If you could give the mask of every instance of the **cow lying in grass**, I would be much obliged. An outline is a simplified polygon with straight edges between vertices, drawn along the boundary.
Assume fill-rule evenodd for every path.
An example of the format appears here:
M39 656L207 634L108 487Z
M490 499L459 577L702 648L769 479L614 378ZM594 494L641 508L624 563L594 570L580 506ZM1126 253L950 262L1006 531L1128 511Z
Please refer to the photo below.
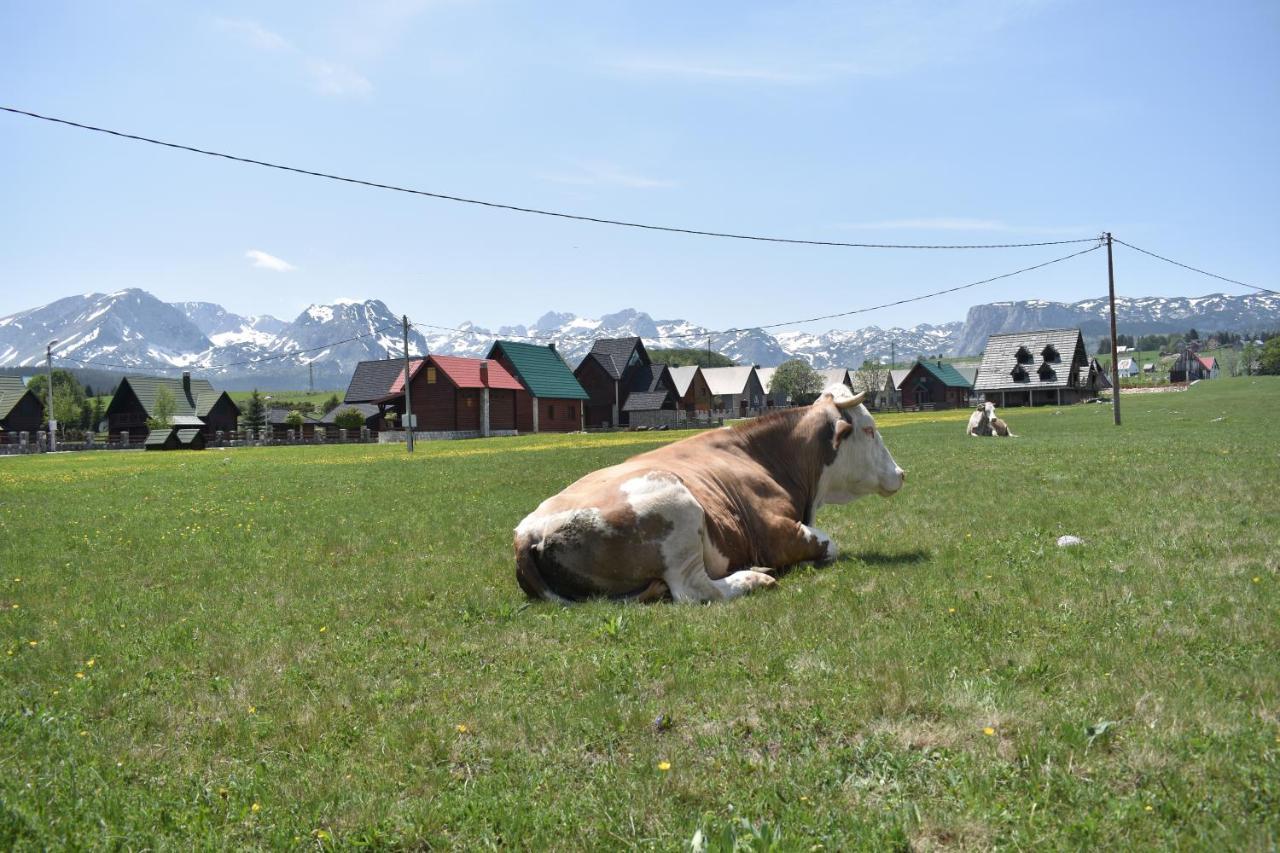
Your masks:
M993 402L986 402L979 405L970 418L965 433L970 436L981 437L993 436L1002 437L1018 437L1010 431L1006 422L996 416Z
M812 526L816 510L825 503L843 503L865 495L891 496L903 486L905 474L892 458L862 401L841 384L827 389L813 405L773 413L730 428L712 430L654 450L586 476L543 503L514 530L517 581L529 597L564 602L597 597L649 601L670 597L679 602L729 599L776 582L769 573L805 561L824 563L836 559L837 547L826 534Z

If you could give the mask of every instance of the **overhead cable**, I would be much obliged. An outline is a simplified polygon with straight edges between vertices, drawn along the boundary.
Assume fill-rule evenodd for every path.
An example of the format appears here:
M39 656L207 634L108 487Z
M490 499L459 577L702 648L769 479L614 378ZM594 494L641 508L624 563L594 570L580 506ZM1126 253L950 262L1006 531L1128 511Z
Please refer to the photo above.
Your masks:
M1182 268L1226 282L1274 295L1280 295L1280 291L1273 290L1226 277L1191 266L1134 245L1113 237L1113 241L1134 250Z
M767 236L668 226L589 216L465 197L348 177L234 155L95 126L0 105L0 111L116 137L262 167L373 188L399 192L441 200L527 214L653 231L708 237L772 243L817 246L877 249L919 249L944 250L967 249L1002 249L1098 242L1097 237L1024 243L937 245L913 244L862 243Z

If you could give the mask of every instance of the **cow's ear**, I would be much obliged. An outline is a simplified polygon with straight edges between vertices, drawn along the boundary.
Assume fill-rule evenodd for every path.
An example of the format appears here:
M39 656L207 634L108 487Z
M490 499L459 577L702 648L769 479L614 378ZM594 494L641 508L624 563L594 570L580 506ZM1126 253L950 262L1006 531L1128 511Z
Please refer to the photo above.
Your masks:
M854 429L850 423L842 419L836 421L833 440L833 446L838 449L841 443L853 433Z

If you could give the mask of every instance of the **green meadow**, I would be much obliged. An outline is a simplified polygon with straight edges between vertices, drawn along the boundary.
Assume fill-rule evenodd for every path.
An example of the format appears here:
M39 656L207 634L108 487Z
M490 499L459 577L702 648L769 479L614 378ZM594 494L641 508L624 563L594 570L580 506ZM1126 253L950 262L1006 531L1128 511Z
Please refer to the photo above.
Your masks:
M0 458L0 848L13 849L467 848L684 849L698 833L708 849L1275 849L1280 832L1280 378L1205 381L1185 392L1125 396L1123 428L1104 405L1002 411L1019 439L967 439L967 411L884 416L883 437L910 478L899 496L822 509L817 520L843 550L834 566L791 570L774 590L710 606L527 603L514 581L510 530L538 502L589 471L680 437L673 433L542 436L397 446L360 445ZM1084 539L1076 548L1055 547L1064 533Z

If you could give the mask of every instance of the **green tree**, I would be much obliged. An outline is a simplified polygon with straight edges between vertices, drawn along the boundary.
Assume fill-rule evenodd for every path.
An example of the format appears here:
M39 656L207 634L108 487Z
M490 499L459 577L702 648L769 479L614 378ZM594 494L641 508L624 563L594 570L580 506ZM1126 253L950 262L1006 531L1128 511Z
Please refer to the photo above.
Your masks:
M336 409L342 404L336 393L329 397L323 405L322 410L323 414L327 414Z
M300 432L304 422L304 418L301 412L297 410L293 410L286 416L285 421L287 427Z
M1241 372L1245 375L1252 375L1257 372L1258 349L1251 339L1244 346L1241 353Z
M81 419L82 405L85 401L84 388L75 378L71 371L63 369L54 369L53 374L54 406L53 416L63 431L68 427L75 428ZM32 377L27 387L48 407L48 379L46 374L42 373Z
M255 387L247 404L247 408L241 420L241 425L245 427L256 431L262 429L266 421L265 405L257 389Z
M1280 337L1273 337L1265 343L1258 358L1258 373L1265 375L1280 375Z
M865 359L861 366L856 372L856 378L855 385L858 389L867 393L869 402L874 399L884 386L887 375L887 368L877 360Z
M654 348L647 350L653 363L658 364L665 364L673 367L680 366L721 367L734 366L733 360L720 353L697 348Z
M779 366L774 374L771 384L771 393L783 393L793 405L805 405L812 402L822 390L822 379L807 362L801 359L792 359Z
M334 418L334 423L339 429L358 430L365 425L365 417L359 409L353 407L349 407L338 412Z
M1096 354L1101 355L1111 353L1111 337L1102 337L1099 342Z
M99 426L105 418L105 408L100 396L93 399L91 419L88 429L96 432L99 428Z
M152 416L147 420L148 428L154 430L166 429L172 426L175 409L175 400L173 394L166 388L162 387L157 393L152 409Z

